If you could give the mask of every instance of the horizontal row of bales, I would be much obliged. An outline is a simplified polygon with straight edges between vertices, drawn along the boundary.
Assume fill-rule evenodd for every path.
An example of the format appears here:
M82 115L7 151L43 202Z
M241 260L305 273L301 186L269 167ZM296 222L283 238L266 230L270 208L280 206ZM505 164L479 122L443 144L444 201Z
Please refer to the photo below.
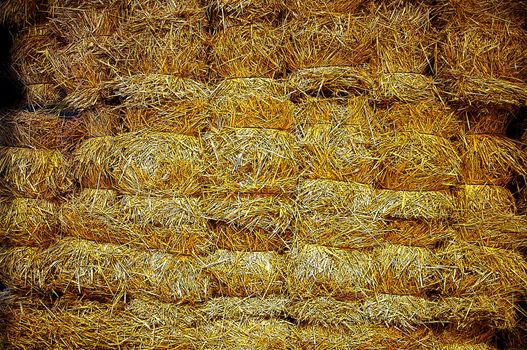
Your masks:
M13 68L27 87L23 109L3 116L0 155L0 214L3 218L0 279L7 288L0 294L5 343L15 348L43 348L320 349L377 348L494 349L497 333L518 328L527 286L527 267L520 252L525 248L527 221L509 183L526 172L525 153L520 144L505 136L510 121L526 102L525 33L521 5L513 1L420 1L223 1L56 0L27 2L24 16L7 16L21 27L13 47ZM1 3L5 10L16 8L20 0ZM27 27L33 13L37 23Z
M369 92L381 100L413 101L439 95L446 100L464 105L489 105L520 106L526 103L526 35L521 22L493 14L473 16L442 1L437 5L399 1L380 2L356 1L354 6L339 6L332 3L312 7L292 1L253 1L248 3L212 1L204 6L198 1L183 4L135 1L112 1L110 5L97 2L56 1L47 9L51 20L23 28L15 41L13 63L27 87L27 102L33 105L56 104L81 109L114 100L127 91L138 91L168 75L202 81L218 81L226 78L243 77L289 78L299 94L333 94ZM495 5L499 14L512 6L509 1Z

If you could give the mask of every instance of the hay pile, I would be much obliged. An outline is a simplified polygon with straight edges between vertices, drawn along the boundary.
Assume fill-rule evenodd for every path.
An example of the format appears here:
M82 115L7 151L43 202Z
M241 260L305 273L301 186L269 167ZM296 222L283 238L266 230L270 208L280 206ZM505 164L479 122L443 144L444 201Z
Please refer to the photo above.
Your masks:
M520 142L525 107L525 9L519 2L441 0L437 1L187 0L50 0L21 2L11 0L0 3L0 23L12 29L14 40L10 65L25 87L24 99L16 110L0 113L0 348L101 349L130 348L157 349L494 349L527 347L520 341L527 289L527 265L522 254L527 244L525 205L518 201L527 172L524 141Z

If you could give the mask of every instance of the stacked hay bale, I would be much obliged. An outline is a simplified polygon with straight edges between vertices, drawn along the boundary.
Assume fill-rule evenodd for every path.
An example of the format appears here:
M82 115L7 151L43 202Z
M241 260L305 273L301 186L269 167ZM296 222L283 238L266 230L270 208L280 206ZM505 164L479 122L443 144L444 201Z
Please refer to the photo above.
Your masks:
M293 105L289 98L290 92L286 81L279 79L285 74L285 66L280 52L285 34L280 25L284 8L284 1L245 1L215 0L206 2L212 37L210 48L210 78L214 85L210 105L211 127L203 136L206 147L207 178L205 199L207 216L215 245L218 249L211 255L207 271L212 276L218 298L210 302L210 324L203 326L202 331L218 335L216 339L210 338L205 343L206 348L288 348L292 347L291 332L294 326L285 319L285 252L291 245L293 223L296 217L293 194L300 168L298 161L298 149L293 132ZM226 322L212 315L220 310L225 314ZM247 330L249 337L242 335Z
M2 241L0 251L0 303L2 346L14 348L112 349L116 348L255 349L424 349L495 349L501 333L517 334L519 304L526 296L527 266L520 252L527 242L527 223L507 185L527 171L520 147L505 135L509 119L515 117L521 94L499 93L504 81L521 89L521 57L514 54L513 36L491 37L485 47L501 42L511 62L480 62L479 51L473 54L470 69L452 39L461 32L454 25L472 23L464 5L457 1L410 1L188 0L182 1L132 0L54 0L39 8L42 19L22 30L14 50L13 66L27 85L27 98L22 108L3 117L0 138L0 208ZM459 86L461 79L485 79L487 95ZM503 10L511 24L520 17Z

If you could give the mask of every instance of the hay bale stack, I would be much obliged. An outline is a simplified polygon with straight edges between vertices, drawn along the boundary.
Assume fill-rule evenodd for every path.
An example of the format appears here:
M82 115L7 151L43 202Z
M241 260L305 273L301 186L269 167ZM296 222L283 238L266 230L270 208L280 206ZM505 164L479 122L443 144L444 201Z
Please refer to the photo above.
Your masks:
M517 106L525 105L527 99L525 82L527 71L525 64L526 60L525 55L527 44L525 30L515 23L504 20L483 17L479 20L459 18L452 19L445 31L447 36L442 43L438 73L444 84L448 98L455 102L480 105Z
M78 195L62 206L61 215L62 230L68 235L99 242L122 244L144 249L156 249L176 254L206 253L210 249L211 239L199 198L181 197L163 198L151 196L131 195L119 195L113 191L107 190L85 189Z
M389 1L207 0L50 0L34 25L26 27L20 22L33 20L24 10L9 25L22 28L14 43L12 67L27 86L24 106L2 117L0 131L0 245L0 330L7 332L0 344L14 348L349 349L407 348L412 349L490 349L501 334L515 334L527 290L527 265L519 252L527 246L527 223L510 190L527 172L521 145L505 136L523 112L525 25L520 4L494 1ZM2 2L0 10L16 2Z

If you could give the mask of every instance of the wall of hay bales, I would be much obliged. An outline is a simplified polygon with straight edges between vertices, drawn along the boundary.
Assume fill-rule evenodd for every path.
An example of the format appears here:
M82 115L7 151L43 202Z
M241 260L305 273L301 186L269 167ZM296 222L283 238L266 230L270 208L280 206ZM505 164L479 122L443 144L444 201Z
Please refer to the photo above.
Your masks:
M19 83L25 87L21 102L14 93L5 98L0 127L0 280L1 346L10 349L506 349L526 348L527 244L526 177L527 39L527 6L524 1L218 0L9 0L0 2L0 18L10 49L3 62L11 94Z

